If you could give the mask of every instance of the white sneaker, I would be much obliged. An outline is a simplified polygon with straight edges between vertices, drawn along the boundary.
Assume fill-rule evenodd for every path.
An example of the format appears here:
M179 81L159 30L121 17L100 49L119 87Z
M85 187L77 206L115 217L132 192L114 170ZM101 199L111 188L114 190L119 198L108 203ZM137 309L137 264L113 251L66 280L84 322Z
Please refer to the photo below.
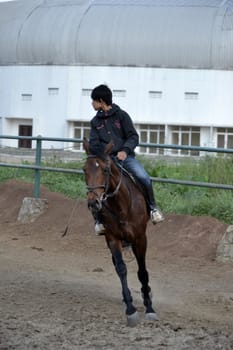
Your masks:
M152 210L150 214L152 223L154 224L164 221L164 219L165 219L163 215L158 209L153 209L155 210Z
M95 232L97 236L100 236L105 234L105 229L102 223L96 222L95 225Z

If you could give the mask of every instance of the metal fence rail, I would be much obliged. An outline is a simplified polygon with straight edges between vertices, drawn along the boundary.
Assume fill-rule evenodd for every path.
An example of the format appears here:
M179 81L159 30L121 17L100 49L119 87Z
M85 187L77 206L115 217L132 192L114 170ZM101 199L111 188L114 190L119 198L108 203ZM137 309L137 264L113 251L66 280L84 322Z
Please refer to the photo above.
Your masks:
M57 138L37 136L38 137L22 136L14 136L0 135L0 139L15 139L32 140L36 141L35 158L35 164L33 165L16 164L4 163L0 163L0 166L5 167L17 168L35 170L34 189L34 197L39 199L40 191L40 177L41 171L50 171L68 173L80 174L84 173L80 170L74 169L68 169L51 167L41 166L42 150L42 141L54 141L61 142L78 143L82 143L83 139L67 138ZM154 144L140 143L139 146L142 147L170 149L174 149L191 150L208 152L219 153L233 154L233 149L217 148L204 147L190 146L182 146L166 144ZM189 181L183 180L179 180L155 177L151 177L151 181L156 182L183 185L194 186L211 188L229 190L233 190L233 185L221 184L202 182Z

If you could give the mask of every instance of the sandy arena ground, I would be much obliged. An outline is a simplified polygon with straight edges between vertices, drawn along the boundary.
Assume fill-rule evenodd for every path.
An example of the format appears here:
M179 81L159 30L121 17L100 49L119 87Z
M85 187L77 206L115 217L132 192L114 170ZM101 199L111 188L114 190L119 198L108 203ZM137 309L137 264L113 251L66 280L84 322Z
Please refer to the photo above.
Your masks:
M149 271L154 304L160 318L159 322L149 322L144 320L144 310L140 293L140 285L137 279L137 266L128 249L124 253L127 264L129 285L141 318L140 324L133 328L127 327L121 295L120 283L111 262L111 258L103 237L96 237L93 232L93 221L84 201L79 201L69 226L68 236L61 237L69 219L75 201L42 188L40 197L48 199L48 210L33 223L23 224L16 221L23 197L32 197L33 185L15 181L0 184L0 350L16 349L21 350L72 350L111 349L134 350L138 349L202 350L233 350L233 264L216 262L215 257L217 245L228 226L210 217L199 217L167 215L164 223L154 226L149 223L147 232L148 242L147 266Z

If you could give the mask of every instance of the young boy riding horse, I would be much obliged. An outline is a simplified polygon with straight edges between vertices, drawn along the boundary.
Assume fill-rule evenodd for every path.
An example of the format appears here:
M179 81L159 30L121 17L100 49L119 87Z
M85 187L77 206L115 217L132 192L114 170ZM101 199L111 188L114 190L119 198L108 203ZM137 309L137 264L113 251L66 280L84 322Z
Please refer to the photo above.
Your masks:
M153 191L152 183L149 176L141 164L136 160L134 151L139 142L139 137L137 132L129 115L118 106L112 102L112 91L105 85L99 85L93 89L91 95L93 108L97 112L95 116L91 121L90 139L89 140L91 154L101 155L104 151L106 144L112 141L113 143L113 147L110 155L122 163L122 165L139 183L143 191L145 197L152 222L154 224L158 223L164 220L163 216L156 206L156 203ZM92 212L95 220L95 229L96 235L101 235L105 233L104 223L102 217L101 212Z

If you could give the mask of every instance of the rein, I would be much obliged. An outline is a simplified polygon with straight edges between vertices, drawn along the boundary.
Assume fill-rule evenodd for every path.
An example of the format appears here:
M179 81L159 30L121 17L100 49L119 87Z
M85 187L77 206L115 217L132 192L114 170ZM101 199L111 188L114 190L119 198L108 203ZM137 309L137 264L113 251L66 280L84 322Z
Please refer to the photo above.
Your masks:
M123 174L122 165L120 168L120 179L118 184L113 192L108 193L109 189L109 187L111 172L110 160L108 160L106 169L104 170L106 174L106 177L105 184L97 185L93 186L95 185L86 186L88 192L93 192L98 198L98 194L95 190L100 188L104 188L104 192L101 194L100 201L105 201L109 198L111 198L118 194L122 182L122 178ZM87 158L97 158L97 156L93 155L88 155Z

